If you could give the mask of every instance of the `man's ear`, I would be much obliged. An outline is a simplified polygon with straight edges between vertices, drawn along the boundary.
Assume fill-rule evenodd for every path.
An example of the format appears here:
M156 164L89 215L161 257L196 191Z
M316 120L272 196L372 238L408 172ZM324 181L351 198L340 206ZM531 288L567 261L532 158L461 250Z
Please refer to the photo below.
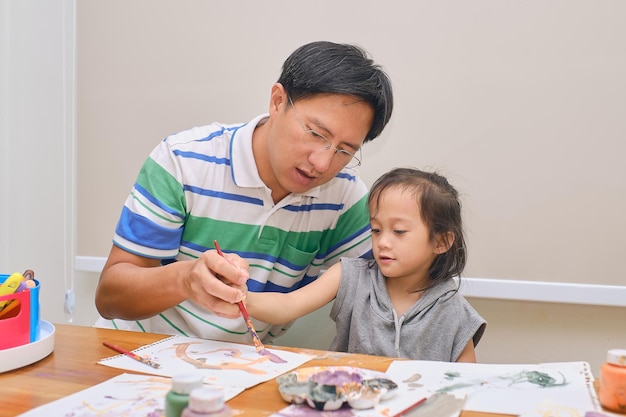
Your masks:
M441 254L447 252L451 247L454 242L455 238L453 232L443 232L445 233L440 233L436 236L435 241L435 247L434 249L436 254Z
M269 110L270 117L276 114L281 110L282 110L287 103L287 95L286 91L284 87L281 83L276 83L271 87L271 92Z

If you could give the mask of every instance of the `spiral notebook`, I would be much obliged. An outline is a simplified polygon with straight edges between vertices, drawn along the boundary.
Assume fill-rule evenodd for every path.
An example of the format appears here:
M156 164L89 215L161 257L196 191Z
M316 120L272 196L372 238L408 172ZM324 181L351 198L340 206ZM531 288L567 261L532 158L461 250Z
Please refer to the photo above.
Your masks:
M279 375L289 371L311 360L313 356L305 354L280 350L268 349L273 355L263 355L256 351L255 346L249 345L187 337L176 335L134 350L132 352L159 364L160 368L154 368L124 355L117 355L100 360L98 364L126 370L170 377L176 374L188 372L196 372L205 376L205 383L212 383L245 389L274 378ZM273 361L274 357L281 360Z
M565 362L534 364L488 364L454 363L423 361L393 361L386 372L394 380L402 381L401 388L426 396L440 393L463 395L467 398L463 409L479 412L517 415L523 417L561 416L583 416L588 412L597 412L601 410L594 388L594 378L587 362Z

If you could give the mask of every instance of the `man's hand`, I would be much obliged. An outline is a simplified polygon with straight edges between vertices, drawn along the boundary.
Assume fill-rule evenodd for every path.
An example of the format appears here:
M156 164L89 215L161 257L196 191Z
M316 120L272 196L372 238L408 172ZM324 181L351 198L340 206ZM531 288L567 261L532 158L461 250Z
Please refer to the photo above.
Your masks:
M160 260L136 255L113 245L110 254L99 280L95 299L97 308L102 317L112 319L139 320L154 316L188 299L219 316L229 318L238 318L240 313L236 303L242 299L247 279L249 278L248 265L245 260L234 254L228 254L222 257L214 250L205 251L198 259L173 262L161 267Z
M185 282L185 287L190 299L219 316L229 318L239 317L240 313L237 303L242 300L243 296L247 290L246 282L249 277L247 261L234 254L225 254L221 256L216 250L210 250L205 252L195 261L188 278Z

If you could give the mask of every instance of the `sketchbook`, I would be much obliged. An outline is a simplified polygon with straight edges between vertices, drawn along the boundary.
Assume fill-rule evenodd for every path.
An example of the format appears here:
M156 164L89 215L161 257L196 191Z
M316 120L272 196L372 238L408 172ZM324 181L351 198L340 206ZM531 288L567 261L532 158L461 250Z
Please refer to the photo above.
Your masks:
M270 380L311 360L313 356L305 354L265 348L273 355L264 355L257 352L254 346L249 345L187 337L175 335L132 351L137 354L161 365L158 370L124 355L118 355L100 360L98 364L126 370L170 377L180 373L195 372L204 376L204 383L246 389L265 381Z
M400 387L408 392L427 397L437 393L443 393L466 396L464 410L480 412L518 415L524 417L563 416L583 416L588 412L600 412L601 408L593 385L594 379L588 362L571 362L532 364L485 364L398 360L391 363L386 373L393 379L400 382Z
M45 417L50 416L73 417L119 416L136 417L163 417L165 396L171 387L171 377L178 373L195 372L204 376L204 384L223 391L225 400L228 401L248 388L292 370L312 359L312 355L279 350L267 349L273 355L264 355L256 351L255 346L187 337L176 335L134 350L136 354L159 364L160 368L156 369L124 355L117 355L97 361L102 365L142 373L143 375L125 373L84 390L23 413L18 417Z

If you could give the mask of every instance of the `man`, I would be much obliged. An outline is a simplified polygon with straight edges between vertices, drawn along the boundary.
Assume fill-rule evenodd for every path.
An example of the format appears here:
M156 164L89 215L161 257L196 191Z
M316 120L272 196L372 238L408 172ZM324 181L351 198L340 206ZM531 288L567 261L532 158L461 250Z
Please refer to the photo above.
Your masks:
M251 291L291 291L310 282L342 256L371 256L369 221L366 204L367 189L352 168L360 164L362 144L378 137L392 115L393 101L391 83L384 71L357 46L327 42L314 42L297 48L284 63L281 76L271 89L269 111L245 124L227 125L215 123L169 136L155 148L143 166L116 228L111 251L101 275L96 294L96 305L103 318L96 324L102 326L241 342L249 341L246 326L235 303L241 300L243 284ZM266 340L280 334L287 327L256 323L259 336ZM213 248L215 239L227 255L223 259Z

